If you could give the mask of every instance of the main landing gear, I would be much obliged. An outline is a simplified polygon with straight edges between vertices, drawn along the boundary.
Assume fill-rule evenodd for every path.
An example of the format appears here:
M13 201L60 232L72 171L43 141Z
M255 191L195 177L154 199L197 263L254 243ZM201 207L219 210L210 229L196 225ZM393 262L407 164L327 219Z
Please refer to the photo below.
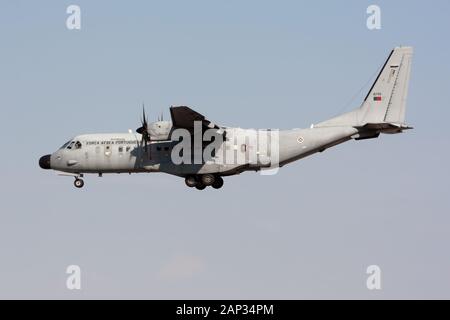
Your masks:
M207 186L211 186L215 189L219 189L223 186L224 182L223 178L217 175L207 174L203 174L205 175L192 175L188 176L185 178L185 182L187 186L192 188L194 187L199 190L204 190Z

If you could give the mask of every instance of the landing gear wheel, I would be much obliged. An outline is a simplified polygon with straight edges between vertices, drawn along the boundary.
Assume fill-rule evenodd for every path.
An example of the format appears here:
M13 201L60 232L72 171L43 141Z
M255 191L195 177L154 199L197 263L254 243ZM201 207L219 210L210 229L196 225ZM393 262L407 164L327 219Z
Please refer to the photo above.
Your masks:
M191 188L196 186L197 184L197 178L196 180L195 176L189 176L185 178L185 182L187 186Z
M219 189L223 186L224 182L223 178L219 176L218 175L215 179L214 184L213 182L212 186L214 189Z
M210 186L214 183L215 179L214 175L210 174L206 174L201 176L201 182L206 186Z
M81 179L76 178L74 182L74 186L77 188L82 188L84 185L84 181Z
M204 190L206 187L204 184L200 183L199 183L194 187L199 190Z

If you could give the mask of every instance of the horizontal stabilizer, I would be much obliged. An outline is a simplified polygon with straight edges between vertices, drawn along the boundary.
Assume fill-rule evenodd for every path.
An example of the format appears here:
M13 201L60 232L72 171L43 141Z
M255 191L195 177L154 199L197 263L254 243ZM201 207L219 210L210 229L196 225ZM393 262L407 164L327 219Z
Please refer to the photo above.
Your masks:
M368 123L362 126L356 126L354 127L360 130L369 130L381 132L386 133L393 133L397 132L399 133L403 131L404 130L410 130L414 128L403 124L393 123Z

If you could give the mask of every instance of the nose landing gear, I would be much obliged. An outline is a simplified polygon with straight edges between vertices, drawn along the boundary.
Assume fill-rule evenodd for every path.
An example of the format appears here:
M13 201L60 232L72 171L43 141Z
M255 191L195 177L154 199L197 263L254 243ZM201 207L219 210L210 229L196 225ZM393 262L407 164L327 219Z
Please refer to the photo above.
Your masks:
M76 177L74 182L74 186L77 188L82 188L84 185L84 181L81 179L77 177Z

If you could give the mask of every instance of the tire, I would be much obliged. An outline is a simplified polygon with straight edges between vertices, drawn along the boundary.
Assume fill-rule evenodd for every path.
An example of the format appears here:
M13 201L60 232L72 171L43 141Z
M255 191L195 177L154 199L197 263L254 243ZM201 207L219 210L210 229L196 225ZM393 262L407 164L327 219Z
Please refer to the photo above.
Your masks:
M189 176L185 178L185 182L187 186L191 188L196 186L197 185L197 181L195 177L196 176Z
M201 178L202 183L206 186L210 186L215 182L215 178L214 175L210 174L204 174L206 175L202 175Z
M75 179L74 184L75 187L78 188L82 188L84 185L84 181L81 179Z
M194 187L199 190L204 190L206 187L204 184L200 183L199 183Z
M224 186L224 181L222 177L218 176L215 179L214 184L213 182L212 186L214 189L218 189L222 188L223 184Z

